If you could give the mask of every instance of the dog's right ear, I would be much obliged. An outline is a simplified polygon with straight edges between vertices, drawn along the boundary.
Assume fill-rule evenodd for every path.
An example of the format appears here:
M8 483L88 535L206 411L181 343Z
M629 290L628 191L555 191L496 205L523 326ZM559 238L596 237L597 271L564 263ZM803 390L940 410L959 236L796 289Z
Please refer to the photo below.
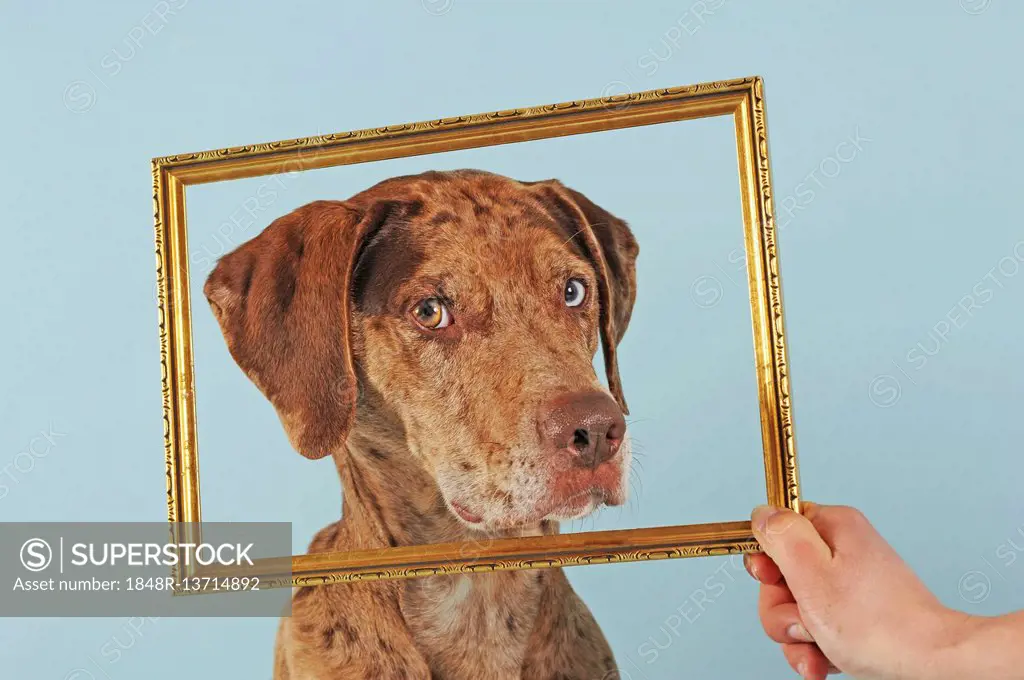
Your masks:
M581 193L567 187L557 180L527 183L536 188L556 212L569 222L569 241L579 236L586 255L597 270L601 313L601 340L609 389L625 413L629 413L619 375L617 359L617 346L626 331L636 298L636 262L639 252L639 246L626 222L598 206Z
M362 245L380 227L398 204L382 200L363 207L337 201L316 201L274 221L262 233L219 260L203 288L235 361L275 407L293 447L307 458L322 458L343 446L354 419L357 389L350 337L352 269Z

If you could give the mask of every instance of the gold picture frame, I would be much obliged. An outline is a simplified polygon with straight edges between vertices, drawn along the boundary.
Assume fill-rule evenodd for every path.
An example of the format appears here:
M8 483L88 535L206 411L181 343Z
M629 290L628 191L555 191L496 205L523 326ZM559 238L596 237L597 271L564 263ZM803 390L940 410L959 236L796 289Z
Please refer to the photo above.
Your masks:
M185 186L556 137L714 116L733 116L738 162L768 504L799 510L799 490L768 147L762 78L746 78L406 124L152 159L154 197L168 517L172 525L197 523L201 521L186 224ZM751 552L758 549L749 521L728 522L491 540L487 542L413 546L364 551L291 556L291 570L274 585L312 585L344 581L413 577L449 573L552 567Z

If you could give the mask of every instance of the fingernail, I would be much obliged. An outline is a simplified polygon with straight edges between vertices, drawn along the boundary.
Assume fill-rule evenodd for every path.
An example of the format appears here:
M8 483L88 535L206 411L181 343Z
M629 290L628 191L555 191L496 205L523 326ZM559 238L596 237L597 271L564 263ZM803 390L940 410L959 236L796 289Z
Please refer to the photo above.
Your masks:
M797 671L799 675L803 678L807 678L808 676L807 670L807 666L806 662L799 662L797 665Z
M809 633L800 623L794 623L788 627L787 634L793 639L805 642L814 642L814 638Z
M752 515L752 521L753 527L760 533L764 535L767 521L773 516L780 512L779 508L766 505L761 505L754 508Z
M760 580L757 573L757 570L754 564L751 560L749 554L744 554L743 559L744 565L750 575L756 580Z

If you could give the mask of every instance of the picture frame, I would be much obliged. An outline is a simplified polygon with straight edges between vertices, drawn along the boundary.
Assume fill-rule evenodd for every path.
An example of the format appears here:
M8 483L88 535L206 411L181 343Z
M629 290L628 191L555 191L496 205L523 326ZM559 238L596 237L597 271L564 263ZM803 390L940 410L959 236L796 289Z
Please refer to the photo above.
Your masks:
M172 526L189 525L198 529L201 518L185 192L187 186L367 162L717 116L732 116L734 123L751 314L766 487L766 503L799 511L799 487L777 241L765 114L764 85L760 76L442 119L215 150L158 157L152 160L168 520ZM405 546L376 550L290 556L290 570L264 582L279 586L305 586L350 581L415 577L429 575L552 567L742 553L759 550L748 520L490 540L485 542Z

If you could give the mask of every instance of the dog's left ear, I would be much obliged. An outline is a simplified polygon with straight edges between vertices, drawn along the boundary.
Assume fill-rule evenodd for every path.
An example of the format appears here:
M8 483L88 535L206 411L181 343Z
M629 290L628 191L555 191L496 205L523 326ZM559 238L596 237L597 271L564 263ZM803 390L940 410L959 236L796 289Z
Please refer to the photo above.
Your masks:
M598 273L601 335L607 379L610 390L625 413L629 414L617 367L616 348L624 335L630 319L636 296L636 259L639 253L639 246L626 222L597 205L581 193L565 186L556 179L532 184L556 210L557 214L568 221L569 234L582 248Z

